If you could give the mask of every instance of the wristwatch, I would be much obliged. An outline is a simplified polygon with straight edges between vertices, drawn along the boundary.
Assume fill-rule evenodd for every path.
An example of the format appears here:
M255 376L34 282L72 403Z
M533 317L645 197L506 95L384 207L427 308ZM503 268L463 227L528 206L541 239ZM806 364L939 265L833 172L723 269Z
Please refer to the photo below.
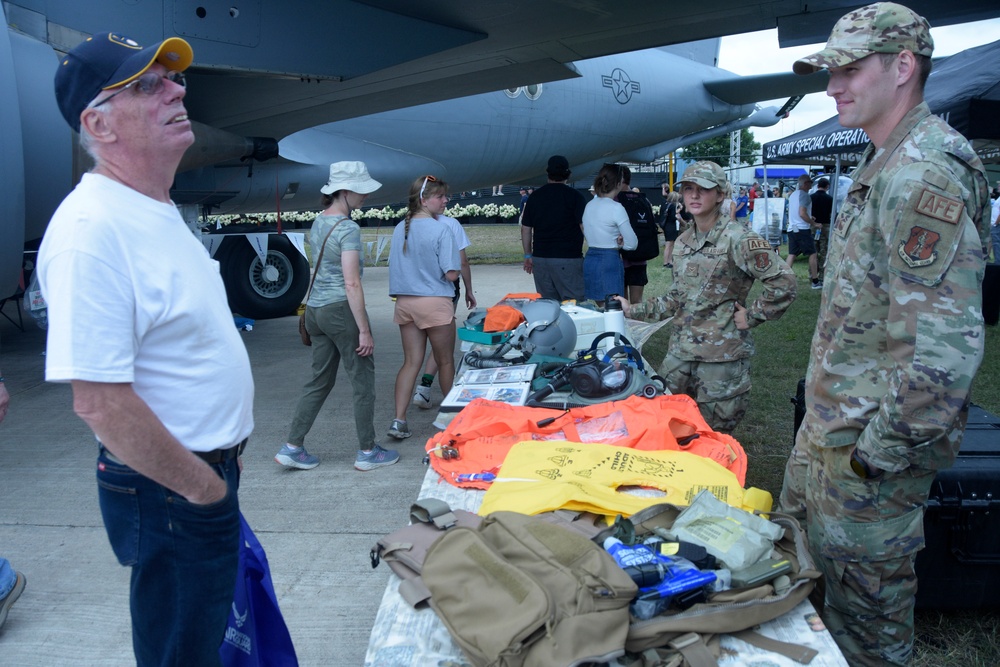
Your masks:
M856 447L851 451L850 460L850 465L852 469L858 477L867 480L876 479L883 475L885 472L872 466L866 461L862 459Z

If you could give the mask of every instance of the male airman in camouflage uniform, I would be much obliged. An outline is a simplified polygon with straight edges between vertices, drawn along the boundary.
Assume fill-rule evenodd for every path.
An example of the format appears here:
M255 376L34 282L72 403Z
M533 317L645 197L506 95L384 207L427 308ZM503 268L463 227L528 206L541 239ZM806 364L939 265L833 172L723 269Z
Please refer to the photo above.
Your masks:
M627 315L635 319L673 319L668 350L660 370L671 392L689 395L695 399L705 420L716 431L729 434L742 419L748 407L750 387L749 358L755 352L749 330L765 321L778 319L796 298L796 281L793 273L771 248L767 241L729 217L728 182L722 168L712 162L696 162L686 169L680 182L686 205L695 215L695 223L677 238L673 252L674 282L666 295L630 306L621 298ZM744 306L755 280L761 280L764 290L752 304ZM713 204L704 207L700 201L689 205L689 198L694 190Z
M933 48L928 22L904 6L881 2L854 11L837 21L825 50L795 62L794 71L802 74L826 67L832 75L826 93L835 98L842 126L863 128L873 142L863 154L845 203L832 227L825 285L807 373L806 414L786 470L780 504L786 511L805 512L810 548L826 579L825 621L851 665L907 665L913 646L914 561L923 544L923 507L936 471L953 463L963 434L971 384L983 356L984 332L980 293L988 231L983 216L989 199L981 163L966 140L930 112L922 97Z

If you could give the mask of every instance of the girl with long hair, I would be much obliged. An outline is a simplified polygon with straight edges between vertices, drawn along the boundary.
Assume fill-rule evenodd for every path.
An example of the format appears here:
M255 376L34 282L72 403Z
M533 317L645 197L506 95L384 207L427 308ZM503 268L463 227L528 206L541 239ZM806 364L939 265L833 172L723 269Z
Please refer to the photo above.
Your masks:
M753 345L749 330L765 321L778 319L796 298L796 277L764 239L730 217L729 181L722 168L713 162L702 161L690 164L680 180L684 206L693 218L693 225L678 236L673 251L673 282L665 295L636 304L620 299L626 316L636 319L662 320L672 318L670 340L660 371L671 393L688 395L696 401L706 422L717 432L731 433L742 419L748 407L751 384L749 371ZM747 300L756 280L761 281L763 289L753 302Z
M446 183L432 175L418 177L410 187L407 216L394 228L389 257L389 295L395 298L394 322L399 326L404 356L403 364L397 375L395 387L395 414L387 435L397 439L405 439L411 435L407 420L407 410L422 365L428 340L438 368L441 389L445 397L451 391L455 372L454 349L456 336L452 298L455 292L454 282L460 275L461 263L459 250L452 231L436 219L443 214L448 201Z

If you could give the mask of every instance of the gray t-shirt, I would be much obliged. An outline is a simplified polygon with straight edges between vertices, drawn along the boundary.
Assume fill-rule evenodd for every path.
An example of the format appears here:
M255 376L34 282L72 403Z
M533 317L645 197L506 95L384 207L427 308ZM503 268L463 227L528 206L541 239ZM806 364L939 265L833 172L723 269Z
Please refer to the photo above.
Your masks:
M789 197L788 210L788 219L789 217L788 231L793 232L798 231L802 231L811 229L811 221L804 220L800 214L799 208L804 208L811 217L812 202L808 192L799 189L792 192Z
M347 300L341 257L343 251L361 251L361 234L359 226L352 219L320 214L315 220L310 233L313 261L319 259L320 245L330 232L322 258L322 266L316 266L316 278L307 301L308 306L317 307ZM359 257L360 263L359 269L363 274L363 255ZM338 225L331 234L330 231L334 225Z
M408 237L404 239L406 224L405 220L397 224L392 237L389 260L389 296L405 295L454 297L455 292L454 284L445 278L445 272L461 270L460 254L454 235L446 223L432 218L416 218L411 220ZM405 239L406 252L402 251Z

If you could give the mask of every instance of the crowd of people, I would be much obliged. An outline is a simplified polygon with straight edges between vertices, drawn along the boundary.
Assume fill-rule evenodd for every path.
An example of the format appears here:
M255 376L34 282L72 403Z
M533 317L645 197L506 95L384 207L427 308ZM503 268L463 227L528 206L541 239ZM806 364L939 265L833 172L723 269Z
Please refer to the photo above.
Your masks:
M826 69L842 126L863 128L870 138L842 212L835 216L827 182L802 175L788 198L788 260L748 224L757 200L770 194L756 183L733 190L724 170L712 161L687 166L676 192L663 188L663 263L674 275L668 291L643 299L648 277L643 249L653 210L643 194L631 192L628 167L607 163L597 172L591 200L569 185L570 162L559 154L548 159L546 185L522 196L520 234L526 271L543 299L617 301L636 319L670 319L671 337L660 370L671 392L691 395L712 429L731 434L746 413L750 388L751 328L780 318L797 297L794 258L807 255L812 288L823 291L806 380L805 415L786 469L779 506L806 522L810 550L825 578L824 621L852 665L908 665L913 648L914 559L923 545L923 509L936 471L953 463L962 437L972 381L982 360L984 330L979 301L991 226L1000 222L1000 203L992 211L982 165L967 141L930 112L922 97L934 47L926 20L902 5L884 2L854 10L838 20L824 49L793 64L798 75ZM71 384L74 410L95 434L98 504L118 562L131 568L132 647L138 664L214 664L233 598L240 540L238 491L243 447L253 429L254 379L215 264L189 231L169 196L175 170L195 137L184 106L184 72L194 59L190 44L176 36L146 48L116 33L101 33L68 52L55 78L56 102L95 164L55 212L40 250L37 268L48 305L46 380ZM303 444L343 365L351 383L357 444L354 468L365 471L395 464L400 454L379 444L374 423L374 340L365 305L360 229L350 216L380 186L362 162L333 162L310 238L315 269L303 317L311 342L312 367L276 462L300 470L319 465ZM394 413L386 436L399 440L410 437L408 406L429 407L434 376L446 396L455 376L455 314L464 283L466 306L475 307L466 234L445 214L449 187L438 175L421 175L410 186L406 216L394 227L389 262L389 289L404 358L394 386ZM26 579L0 557L0 626ZM0 376L0 422L10 398Z

